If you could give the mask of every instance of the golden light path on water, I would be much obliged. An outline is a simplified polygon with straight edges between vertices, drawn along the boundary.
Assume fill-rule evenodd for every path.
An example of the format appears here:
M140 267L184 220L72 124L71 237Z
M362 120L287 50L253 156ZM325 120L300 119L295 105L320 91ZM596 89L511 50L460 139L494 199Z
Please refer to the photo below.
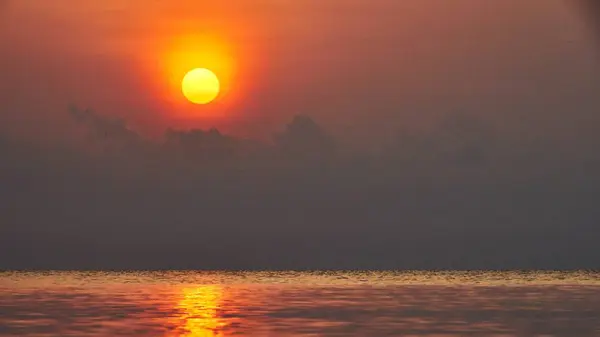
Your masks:
M182 289L182 298L176 307L183 313L179 318L179 322L184 332L173 336L188 337L225 337L224 333L221 329L227 324L221 320L218 313L221 305L222 298L224 293L222 287L217 285L208 285L189 288Z
M136 336L152 337L307 336L426 336L433 337L498 336L600 336L600 273L587 271L566 272L338 272L215 272L174 271L164 272L0 272L0 336L44 337L49 336L76 337Z

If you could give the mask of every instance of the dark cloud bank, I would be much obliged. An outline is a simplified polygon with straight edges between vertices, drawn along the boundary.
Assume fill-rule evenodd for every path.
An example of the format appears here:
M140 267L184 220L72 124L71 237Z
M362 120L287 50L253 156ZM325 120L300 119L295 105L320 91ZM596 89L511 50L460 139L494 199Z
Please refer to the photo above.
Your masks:
M600 2L593 0L574 0L573 3L578 6L581 12L585 17L590 25L596 32L596 33L600 34Z
M0 268L121 269L197 268L202 269L252 269L457 268L461 269L532 268L594 268L600 264L597 242L599 235L600 158L597 154L569 155L537 139L513 141L501 131L470 115L452 115L429 133L398 132L398 137L376 153L360 154L349 152L308 116L297 116L269 145L224 135L217 130L167 131L161 142L150 142L128 128L125 121L107 118L94 112L72 108L70 114L81 132L80 149L44 149L4 138L0 138L0 176L1 188Z

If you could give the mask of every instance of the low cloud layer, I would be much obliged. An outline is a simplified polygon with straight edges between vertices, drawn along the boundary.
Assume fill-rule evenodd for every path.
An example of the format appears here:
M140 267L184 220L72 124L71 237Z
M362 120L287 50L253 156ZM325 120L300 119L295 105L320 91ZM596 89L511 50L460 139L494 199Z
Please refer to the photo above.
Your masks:
M130 129L124 121L109 118L88 110L71 109L70 116L82 129L79 149L41 149L6 139L0 141L2 198L0 238L0 268L205 268L209 269L336 268L579 268L598 266L600 258L595 247L599 214L594 202L600 195L600 181L594 175L600 168L600 158L595 154L568 156L541 142L512 143L501 130L472 115L454 115L429 132L414 133L402 132L377 153L357 153L339 144L309 116L297 116L266 144L224 135L217 130L168 130L161 141L149 141Z

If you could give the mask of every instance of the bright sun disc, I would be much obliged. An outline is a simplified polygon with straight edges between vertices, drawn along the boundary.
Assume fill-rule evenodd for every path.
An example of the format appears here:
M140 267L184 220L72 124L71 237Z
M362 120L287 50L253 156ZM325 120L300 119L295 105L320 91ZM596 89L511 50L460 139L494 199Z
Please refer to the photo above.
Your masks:
M207 104L211 102L219 95L220 89L220 83L218 77L210 70L203 68L197 68L188 72L184 77L182 81L182 91L185 97L191 102L197 104Z

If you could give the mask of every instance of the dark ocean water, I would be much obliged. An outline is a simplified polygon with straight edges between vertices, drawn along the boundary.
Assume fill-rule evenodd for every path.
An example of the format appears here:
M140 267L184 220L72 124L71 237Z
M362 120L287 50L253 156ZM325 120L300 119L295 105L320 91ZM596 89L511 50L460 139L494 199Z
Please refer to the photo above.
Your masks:
M0 336L196 336L437 336L600 336L600 274L588 272L560 273L506 272L195 272L8 272L0 273Z

